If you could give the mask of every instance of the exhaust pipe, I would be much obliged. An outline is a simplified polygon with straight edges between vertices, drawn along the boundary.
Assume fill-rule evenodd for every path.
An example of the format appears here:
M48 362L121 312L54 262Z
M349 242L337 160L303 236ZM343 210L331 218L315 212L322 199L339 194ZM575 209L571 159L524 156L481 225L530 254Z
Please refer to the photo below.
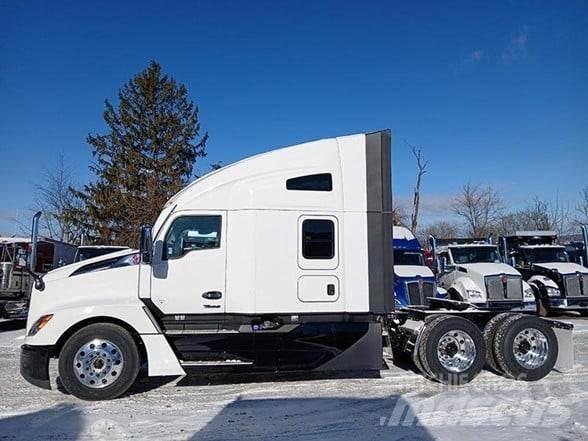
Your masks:
M581 225L582 235L584 247L584 261L585 265L588 265L588 226L586 225Z
M35 283L34 285L37 290L43 291L45 287L44 281L42 280L42 276L35 273L35 270L37 262L37 248L39 237L39 222L42 212L38 211L33 217L31 231L31 248L30 253L27 264L24 268L29 275L33 278Z
M507 242L505 237L501 237L500 240L502 248L503 262L503 263L508 264L509 264L508 259L508 253Z
M428 239L429 243L429 246L431 250L433 262L434 267L435 267L438 274L440 273L440 266L436 251L437 247L436 242L436 238L432 235L430 234Z
M13 267L14 267L12 262L2 262L0 265L0 285L1 289L9 289L11 285L13 272Z
M487 243L492 245L493 244L493 240L494 234L492 233L490 233L487 238Z
M39 222L42 212L38 211L33 217L32 221L31 232L31 248L29 258L28 266L31 271L35 271L36 266L37 262L37 248L39 233L38 234L39 226Z

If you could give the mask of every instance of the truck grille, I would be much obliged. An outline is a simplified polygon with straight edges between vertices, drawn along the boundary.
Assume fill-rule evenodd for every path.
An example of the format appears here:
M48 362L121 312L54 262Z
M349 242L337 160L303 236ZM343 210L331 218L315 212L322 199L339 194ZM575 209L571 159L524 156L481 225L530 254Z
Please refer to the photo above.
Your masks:
M412 281L406 283L409 301L411 305L426 305L429 303L426 297L434 297L435 285L433 282L423 281Z
M519 276L490 276L485 278L488 300L517 300L522 301L523 297L522 278Z
M572 275L564 276L565 292L567 297L581 297L588 296L588 274L574 274Z

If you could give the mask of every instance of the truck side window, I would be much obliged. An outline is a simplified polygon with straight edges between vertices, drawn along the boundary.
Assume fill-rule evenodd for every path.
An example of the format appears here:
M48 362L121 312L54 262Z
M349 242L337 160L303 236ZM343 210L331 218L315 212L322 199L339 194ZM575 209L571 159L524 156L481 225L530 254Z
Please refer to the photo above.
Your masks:
M286 180L286 186L287 190L314 191L332 191L332 177L330 173L324 173L320 174L316 174L297 177Z
M211 215L205 215L201 216L185 216L179 217L174 220L165 237L165 241L163 249L163 259L175 259L180 257L193 250L198 250L216 248L220 248L221 216Z
M304 258L309 259L333 259L335 248L334 237L334 222L330 220L316 219L308 219L303 221L302 226L302 253Z

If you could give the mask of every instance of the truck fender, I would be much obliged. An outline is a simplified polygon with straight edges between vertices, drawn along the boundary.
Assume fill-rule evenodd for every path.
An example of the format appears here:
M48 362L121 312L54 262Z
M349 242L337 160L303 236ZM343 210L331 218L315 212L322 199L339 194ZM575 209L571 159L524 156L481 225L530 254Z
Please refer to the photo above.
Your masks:
M436 293L438 298L448 298L448 291L445 289L438 286L437 287L437 293Z
M468 277L460 277L453 282L448 291L454 290L456 292L460 295L462 300L469 301L467 293L468 290L476 290L481 292L485 297L485 290L481 289L473 280Z
M147 358L149 376L177 375L186 375L167 340L144 306L138 303L125 305L102 305L89 308L85 307L65 308L53 312L54 316L45 327L34 336L26 336L25 345L38 346L55 346L86 323L93 323L102 321L117 323L134 330L144 345Z

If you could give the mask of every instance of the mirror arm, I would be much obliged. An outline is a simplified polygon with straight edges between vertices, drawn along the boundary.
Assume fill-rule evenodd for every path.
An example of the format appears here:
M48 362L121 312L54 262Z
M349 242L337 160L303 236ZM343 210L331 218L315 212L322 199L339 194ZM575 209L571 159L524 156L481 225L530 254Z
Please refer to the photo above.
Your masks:
M39 291L43 291L45 288L45 283L43 280L43 275L40 275L31 270L28 266L23 266L22 269L33 278L34 282L34 287Z

